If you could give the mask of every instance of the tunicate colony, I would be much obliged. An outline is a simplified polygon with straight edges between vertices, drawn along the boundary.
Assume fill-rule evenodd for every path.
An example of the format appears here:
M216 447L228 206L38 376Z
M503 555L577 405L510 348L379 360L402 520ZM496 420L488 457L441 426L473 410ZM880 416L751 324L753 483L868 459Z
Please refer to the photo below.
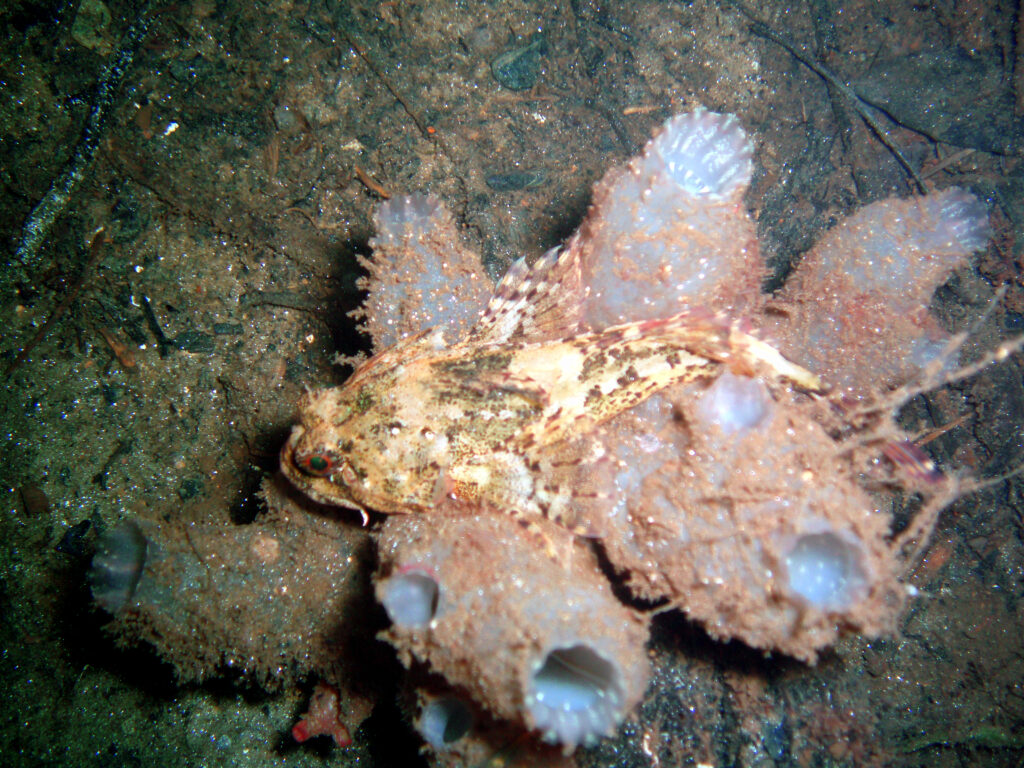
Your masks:
M827 397L784 389L741 370L664 391L601 427L597 436L607 455L597 471L606 502L598 540L584 540L542 519L540 538L497 511L419 516L392 515L374 531L378 560L374 591L392 623L385 635L416 682L414 722L438 761L458 764L489 738L482 722L527 729L567 750L612 732L643 696L649 672L644 646L651 616L618 600L594 550L600 550L630 593L648 604L678 608L716 637L812 662L846 630L872 636L891 631L908 594L901 580L955 487L928 468L892 420L892 388L934 373L950 340L926 311L933 290L989 238L986 207L956 187L914 199L873 202L825 234L777 295L761 294L766 268L742 200L751 176L751 146L737 119L700 110L671 118L637 157L599 182L586 221L564 247L580 252L584 286L565 295L582 303L583 331L600 330L625 321L664 318L685 308L708 309L755 330L791 360L816 372L831 388ZM178 528L143 521L123 523L102 538L91 576L97 603L113 613L121 636L148 639L191 678L230 661L267 681L310 674L338 675L328 628L364 585L349 573L361 560L364 532L296 511L277 486L267 485L272 512L253 526L194 528L187 534L208 557L203 577L232 589L237 579L276 604L274 639L227 629L207 631L214 653L193 630L217 622L200 593ZM491 291L477 256L464 246L451 216L434 197L413 194L380 205L362 317L377 352L410 333L440 325L453 341L477 319ZM921 495L917 520L896 537L875 487L899 483ZM312 575L304 599L275 597L275 589L293 574ZM881 455L891 445L903 446L917 472Z

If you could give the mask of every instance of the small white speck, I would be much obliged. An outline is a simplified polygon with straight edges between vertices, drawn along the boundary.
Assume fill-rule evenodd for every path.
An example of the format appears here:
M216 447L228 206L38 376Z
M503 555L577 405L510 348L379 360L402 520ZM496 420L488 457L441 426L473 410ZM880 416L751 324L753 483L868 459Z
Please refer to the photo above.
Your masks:
M165 137L176 131L180 126L179 122L173 121L168 124L163 133L164 138Z

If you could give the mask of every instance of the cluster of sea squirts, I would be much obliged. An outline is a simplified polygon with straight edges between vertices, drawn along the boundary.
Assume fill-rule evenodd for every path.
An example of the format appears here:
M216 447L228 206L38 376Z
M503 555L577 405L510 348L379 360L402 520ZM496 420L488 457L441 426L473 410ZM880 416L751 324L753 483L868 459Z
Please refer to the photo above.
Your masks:
M251 526L180 527L143 520L125 522L101 539L92 574L94 594L122 638L150 640L186 677L199 678L224 665L249 671L269 686L313 674L356 696L365 695L350 660L365 654L366 636L341 629L342 617L367 608L371 537L377 553L374 593L392 622L385 635L410 673L415 724L440 763L471 761L520 728L568 750L612 732L643 696L649 673L644 647L651 615L618 600L597 556L608 560L622 585L649 604L683 611L713 636L810 661L846 631L872 636L891 631L907 596L903 579L941 510L957 492L892 420L902 402L940 378L951 341L926 311L933 290L989 238L986 206L955 187L921 197L872 203L826 233L776 295L760 293L766 270L742 199L750 180L752 147L737 118L699 110L670 118L639 155L598 183L586 221L567 243L530 267L519 262L494 289L438 199L416 195L386 201L378 211L362 318L375 352L343 386L311 392L301 401L299 422L282 453L282 469L295 488L316 501L389 516L366 532L297 501L278 480L267 485L270 512ZM879 487L909 488L922 498L916 520L895 537ZM242 592L260 609L236 616Z

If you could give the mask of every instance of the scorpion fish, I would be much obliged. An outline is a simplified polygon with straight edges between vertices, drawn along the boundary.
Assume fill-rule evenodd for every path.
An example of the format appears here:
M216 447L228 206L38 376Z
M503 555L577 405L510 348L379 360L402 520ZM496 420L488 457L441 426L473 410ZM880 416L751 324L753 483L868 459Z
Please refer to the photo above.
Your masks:
M522 258L503 277L480 318L461 340L447 344L443 326L410 335L365 361L342 386L306 392L299 402L300 418L282 452L282 470L298 489L319 502L366 512L426 514L441 507L495 510L526 518L545 517L578 534L600 536L601 527L595 504L602 494L572 469L599 461L604 453L594 433L601 424L671 385L715 378L726 370L758 375L771 384L820 393L821 380L733 321L707 311L690 309L665 318L628 323L594 331L580 330L580 251L571 243L564 251L552 250L530 268Z

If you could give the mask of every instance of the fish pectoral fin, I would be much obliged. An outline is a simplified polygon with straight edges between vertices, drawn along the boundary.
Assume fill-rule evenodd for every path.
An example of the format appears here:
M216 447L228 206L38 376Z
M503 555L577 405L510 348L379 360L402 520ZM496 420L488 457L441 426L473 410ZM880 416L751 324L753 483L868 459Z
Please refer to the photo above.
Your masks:
M531 455L529 463L536 468L537 477L535 491L538 506L544 516L576 535L588 538L603 538L607 529L606 521L612 502L613 462L598 439L590 435L574 440L564 440L540 449Z

